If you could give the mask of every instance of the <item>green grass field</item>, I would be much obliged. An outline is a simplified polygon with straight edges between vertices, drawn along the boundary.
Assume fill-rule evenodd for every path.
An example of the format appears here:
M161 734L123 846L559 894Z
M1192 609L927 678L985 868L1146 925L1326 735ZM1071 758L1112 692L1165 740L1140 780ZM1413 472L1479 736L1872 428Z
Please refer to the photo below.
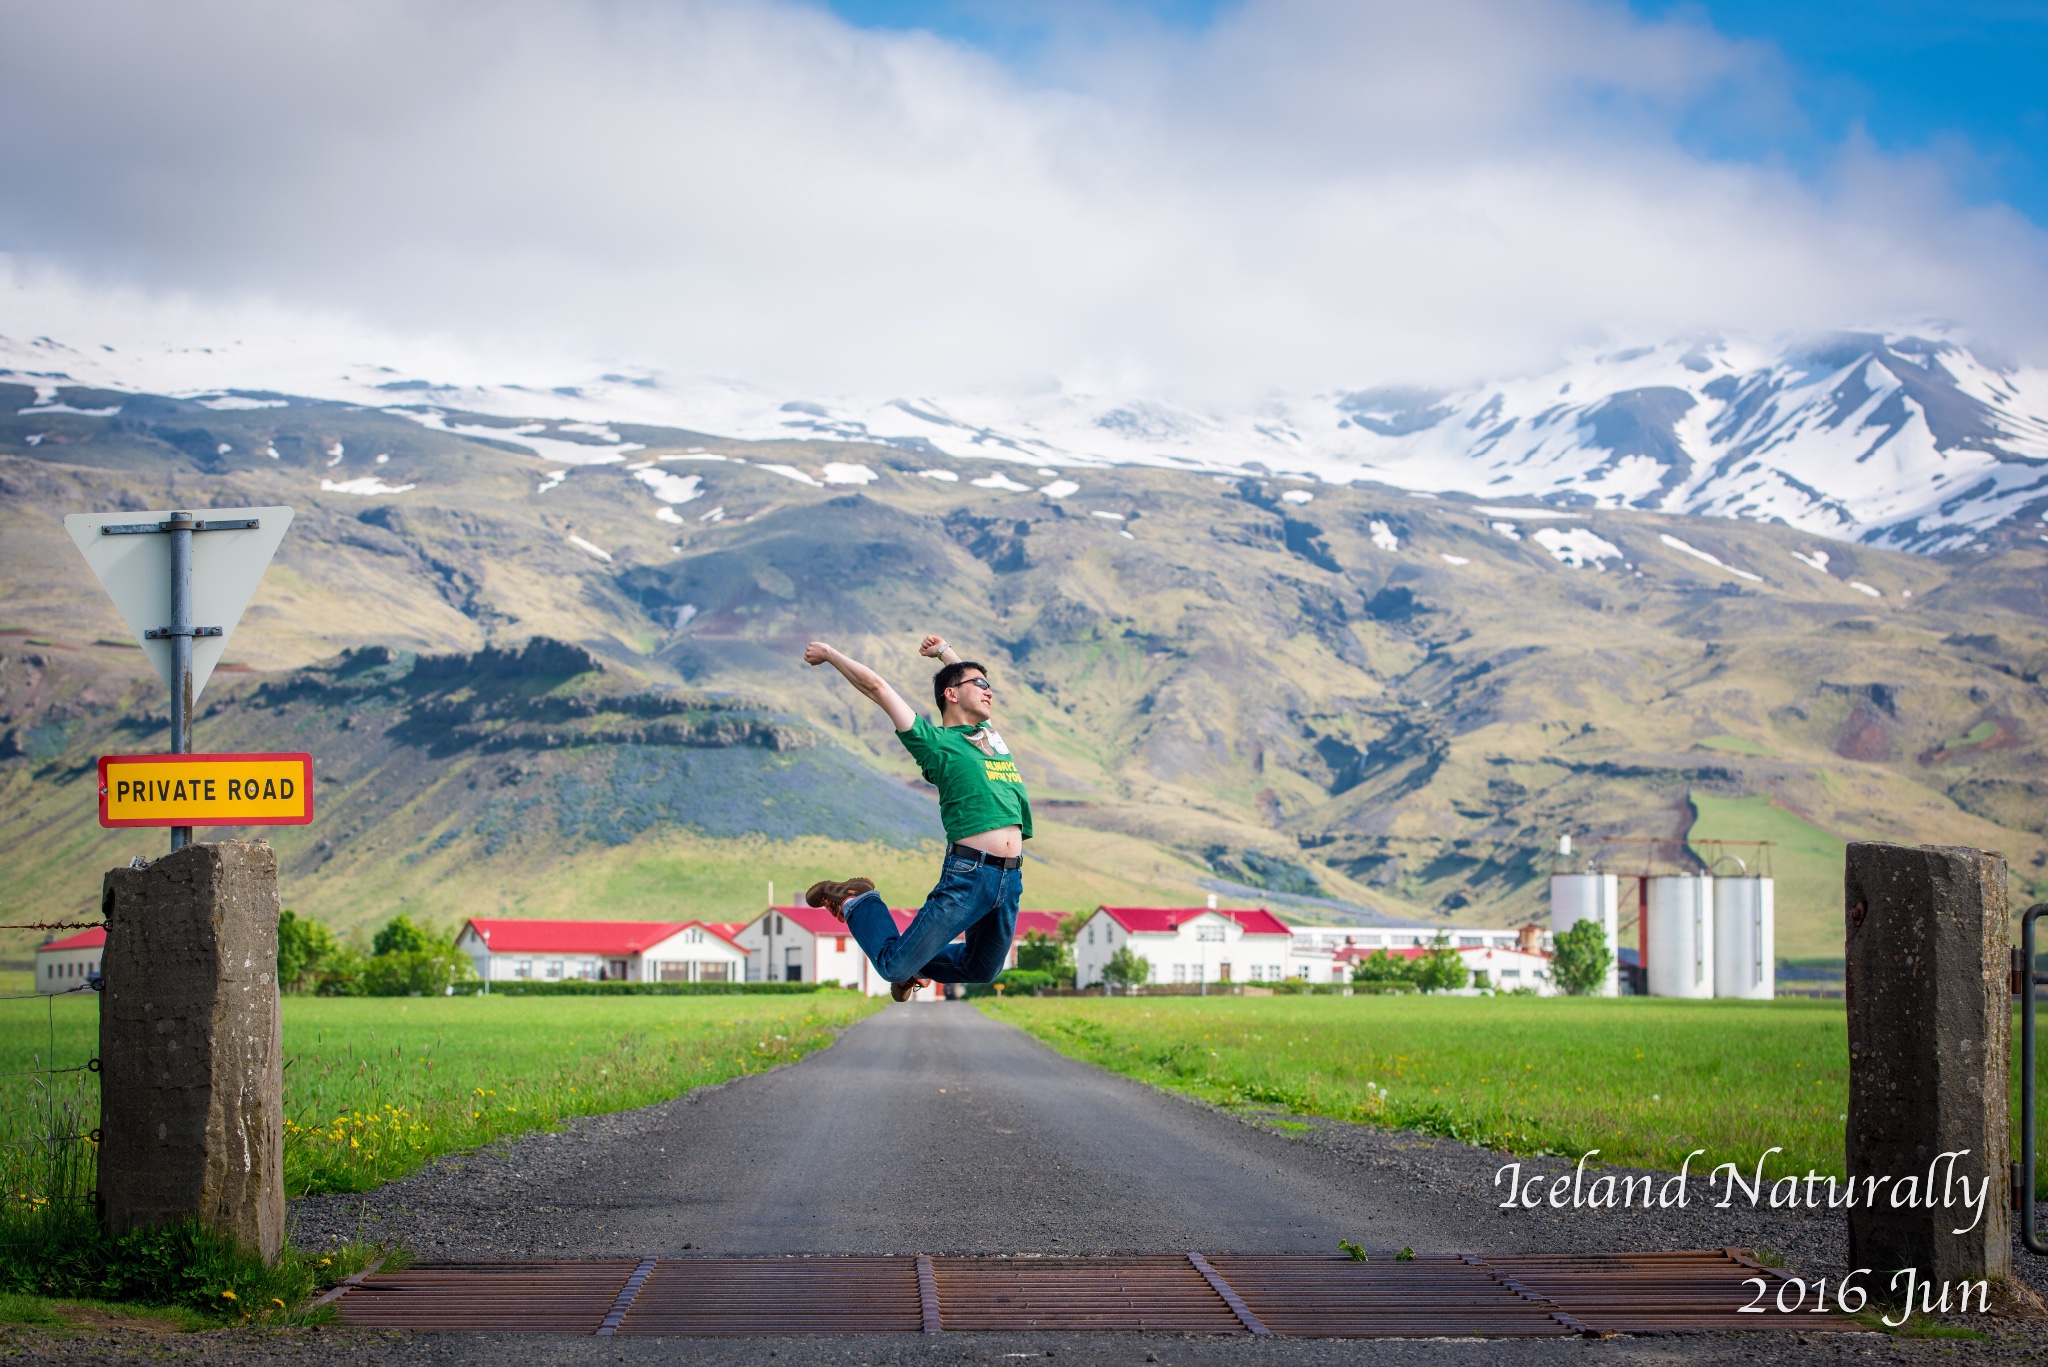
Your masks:
M1674 1170L1694 1148L1708 1151L1693 1167L1737 1160L1748 1174L1766 1148L1784 1148L1764 1164L1767 1174L1843 1174L1843 1117L1847 1107L1846 1017L1841 1003L1791 1000L1763 1002L1624 999L1282 996L1270 998L1003 998L980 1003L991 1016L1018 1025L1066 1055L1205 1100L1417 1130L1531 1155L1602 1152L1596 1161Z
M1526 1154L1602 1152L1602 1161L1666 1168L1702 1147L1709 1165L1733 1158L1751 1166L1766 1147L1783 1146L1766 1171L1841 1173L1846 1084L1845 1017L1840 1003L1359 996L1220 998L1039 998L983 1000L989 1015L1020 1026L1067 1055L1215 1102L1421 1130ZM874 1000L832 991L802 996L339 999L286 999L287 1188L293 1193L361 1190L409 1173L431 1158L583 1115L625 1109L794 1059L829 1044L839 1030L877 1009ZM15 1072L45 1058L73 1068L92 1056L97 1033L95 1000L0 1002L0 1072ZM89 1129L97 1095L90 1073L61 1073L54 1096L37 1078L7 1078L1 1140L47 1132L51 1104L70 1109L59 1130Z
M839 990L788 996L568 998L467 997L391 999L287 998L284 1003L287 1192L361 1191L406 1174L434 1157L562 1121L657 1102L692 1088L792 1061L831 1043L839 1030L877 1009L877 1001ZM0 1002L0 1073L14 1073L52 1058L59 1067L83 1064L97 1048L97 1002L90 998ZM8 1078L0 1140L47 1133L51 1094L38 1078ZM82 1072L59 1075L56 1099L96 1111L96 1095ZM97 1122L81 1113L79 1129Z

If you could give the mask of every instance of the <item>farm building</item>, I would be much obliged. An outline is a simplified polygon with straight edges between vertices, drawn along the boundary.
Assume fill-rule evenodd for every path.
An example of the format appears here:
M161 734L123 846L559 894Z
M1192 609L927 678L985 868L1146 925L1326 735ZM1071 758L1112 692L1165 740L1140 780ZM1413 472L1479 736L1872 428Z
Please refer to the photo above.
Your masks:
M472 958L479 976L487 981L550 981L717 982L745 980L746 955L727 930L704 922L620 922L492 918L468 920L455 942L458 949Z
M1543 937L1539 927L1525 926L1518 932L1448 932L1444 937L1462 960L1468 973L1467 986L1479 981L1476 975L1484 972L1486 984L1496 989L1532 988L1541 995L1554 995L1557 989L1550 973L1551 956L1542 946ZM1436 933L1429 933L1424 943L1412 943L1425 937L1403 934L1400 938L1411 943L1372 946L1348 945L1333 952L1348 979L1350 967L1382 950L1395 959L1416 959L1429 952L1436 942Z
M1083 921L1073 949L1079 986L1098 984L1111 957L1125 945L1150 963L1150 982L1161 984L1215 982L1278 982L1285 978L1301 978L1316 982L1340 981L1332 952L1312 945L1297 945L1294 931L1266 909L1104 907L1099 908Z
M94 928L52 941L36 950L34 975L37 994L52 995L76 990L99 975L106 937L105 928Z
M805 906L769 907L760 917L736 929L733 938L747 953L747 980L837 982L872 995L886 995L890 985L878 975L844 923L824 909ZM1006 968L1015 964L1017 943L1033 930L1056 939L1065 912L1020 911ZM891 908L899 931L908 926L915 914L913 909ZM934 992L919 993L920 1000L936 997Z

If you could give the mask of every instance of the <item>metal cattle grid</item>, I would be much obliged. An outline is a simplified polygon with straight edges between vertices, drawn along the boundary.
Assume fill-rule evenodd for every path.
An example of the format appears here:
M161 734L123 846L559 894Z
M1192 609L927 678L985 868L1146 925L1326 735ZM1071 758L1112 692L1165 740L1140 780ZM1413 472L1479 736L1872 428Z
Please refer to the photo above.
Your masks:
M1859 1323L1831 1312L1778 1313L1774 1297L1793 1280L1731 1248L1711 1251L1614 1255L1374 1255L1363 1261L1335 1255L1170 1254L1114 1257L840 1256L652 1259L588 1262L423 1265L364 1277L333 1302L345 1324L418 1330L485 1330L633 1336L718 1336L1019 1331L1138 1331L1307 1337L1562 1336L1714 1329L1857 1330ZM1739 1313L1746 1303L1770 1307L1769 1314Z

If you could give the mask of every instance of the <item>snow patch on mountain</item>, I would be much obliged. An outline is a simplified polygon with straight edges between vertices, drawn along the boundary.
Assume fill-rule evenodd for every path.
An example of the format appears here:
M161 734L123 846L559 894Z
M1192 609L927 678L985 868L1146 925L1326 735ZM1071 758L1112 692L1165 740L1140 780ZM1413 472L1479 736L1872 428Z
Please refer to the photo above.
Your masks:
M725 380L681 381L612 371L553 385L444 381L354 362L323 365L307 347L167 347L154 352L0 338L0 378L36 385L36 410L58 412L60 386L178 394L218 406L275 403L280 393L373 405L436 429L513 446L565 465L610 464L643 447L616 430L628 423L745 439L805 439L880 445L913 454L932 479L975 459L1039 471L1140 464L1222 475L1290 476L1326 483L1374 482L1412 491L1532 503L1484 510L1507 525L1561 517L1571 508L1631 508L1784 522L1818 536L1934 553L1982 543L1991 528L2048 513L2048 371L2000 363L1941 333L1860 332L1796 343L1696 340L1581 354L1548 372L1450 391L1391 386L1309 395L1275 395L1242 411L1205 411L1156 399L1056 387L1033 393L922 397L795 397ZM1004 490L1028 488L1000 469L971 483ZM816 480L791 466L766 466L809 484Z

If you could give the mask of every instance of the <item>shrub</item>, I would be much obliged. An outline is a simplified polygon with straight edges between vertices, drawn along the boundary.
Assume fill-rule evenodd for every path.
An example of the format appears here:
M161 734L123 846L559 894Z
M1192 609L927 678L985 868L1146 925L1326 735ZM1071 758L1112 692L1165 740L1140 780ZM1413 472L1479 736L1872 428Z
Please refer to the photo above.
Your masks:
M1380 949L1354 964L1352 974L1353 984L1380 983L1415 983L1416 977L1413 960L1392 956L1386 949Z
M1151 966L1148 960L1132 951L1129 945L1125 944L1114 953L1105 966L1103 975L1105 982L1111 985L1128 987L1140 985L1149 981L1151 973Z
M417 925L403 912L389 920L373 937L372 948L373 954L379 957L396 954L412 954L426 952L435 947L436 939Z
M444 994L452 986L475 980L475 971L469 958L454 947L453 936L440 936L424 930L402 913L389 920L373 937L373 956L349 962L337 955L331 976L335 984L325 995L411 996Z
M1422 992L1453 990L1466 986L1470 975L1461 956L1449 944L1448 936L1440 933L1431 948L1415 962L1415 982Z
M1071 980L1075 975L1075 965L1068 944L1037 931L1031 931L1019 943L1016 954L1017 970L1039 972L1059 981Z
M278 931L278 982L281 991L299 991L315 989L319 985L327 968L343 951L332 931L322 923L287 909L281 913Z
M1060 980L1049 972L1020 968L1003 971L991 984L968 984L967 992L968 997L982 997L998 995L997 988L1001 988L1001 994L1014 996L1035 995L1042 991L1058 986Z
M1552 970L1558 984L1567 994L1575 996L1596 994L1603 988L1612 957L1603 928L1598 922L1589 919L1579 921L1555 939Z

